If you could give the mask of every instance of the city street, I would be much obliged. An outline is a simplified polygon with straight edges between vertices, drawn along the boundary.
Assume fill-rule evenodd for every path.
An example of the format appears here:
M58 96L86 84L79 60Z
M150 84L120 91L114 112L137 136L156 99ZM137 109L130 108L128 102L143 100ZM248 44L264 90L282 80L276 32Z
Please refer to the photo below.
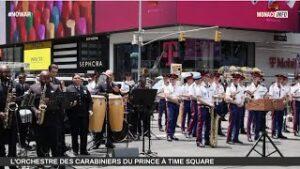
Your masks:
M248 152L254 143L248 143L246 135L240 135L240 140L245 144L241 145L237 144L233 145L226 144L226 137L218 137L218 148L213 148L209 147L201 148L196 147L195 138L188 139L181 133L180 128L176 128L176 135L179 139L179 141L168 142L165 138L165 134L163 132L159 132L157 126L157 114L155 114L154 118L151 123L153 132L152 136L153 138L151 148L153 152L157 153L157 156L162 157L162 156L169 157L245 157ZM299 150L300 137L296 137L291 133L284 133L288 138L287 140L273 139L274 142L279 149L285 157L295 157L300 156L300 148ZM142 141L135 141L130 143L129 144L129 148L139 148L140 153L142 149ZM219 168L227 169L242 168L240 167L205 167L210 169ZM126 147L126 143L119 143L115 145L118 148L122 148ZM274 150L271 145L267 143L267 152L271 152ZM225 134L228 122L223 122L223 131ZM103 154L93 153L93 150L90 154L104 157L104 152ZM250 157L259 157L254 151ZM96 167L75 167L81 169L88 168L92 169ZM261 142L257 148L257 150L261 152ZM120 167L104 167L109 169L118 168L122 168ZM143 167L121 167L124 168L145 168ZM262 167L242 167L243 168L253 168L257 169ZM167 167L156 167L152 166L151 168L169 168ZM272 157L278 157L279 155L275 153ZM187 167L190 168L203 168L201 167ZM268 169L272 167L264 167L262 168ZM270 118L268 115L268 122L270 122ZM291 126L292 122L287 125ZM273 167L271 168L281 168L279 167ZM295 167L287 167L290 168L297 168ZM179 168L178 166L173 168ZM291 127L289 130L292 131Z

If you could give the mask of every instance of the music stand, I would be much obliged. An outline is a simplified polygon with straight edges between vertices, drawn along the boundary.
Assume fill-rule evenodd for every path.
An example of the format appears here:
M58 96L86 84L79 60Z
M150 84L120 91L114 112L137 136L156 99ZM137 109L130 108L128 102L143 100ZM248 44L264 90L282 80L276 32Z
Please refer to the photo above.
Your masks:
M281 156L279 157L283 157L282 153L280 151L277 146L276 146L272 140L268 135L267 131L266 130L266 122L265 117L267 113L267 111L261 111L263 112L259 112L263 114L264 125L262 126L263 128L262 134L255 143L247 154L246 157L250 157L249 156L253 150L254 151L256 152L263 157L268 157L276 152ZM275 150L272 152L268 154L266 154L266 140L267 138ZM258 144L261 140L262 142L262 153L259 152L255 149ZM250 113L252 112L251 110Z
M153 107L157 92L157 89L134 89L130 95L131 101L133 105L138 111L138 119L142 121L141 122L142 140L142 154L150 156L151 155L158 154L151 151L151 135L150 137L151 130L151 126L150 113L153 108ZM143 120L141 120L141 116L145 117L148 127L149 125L148 138L149 142L148 143L148 149L149 150L145 151L145 142L144 129L144 125Z

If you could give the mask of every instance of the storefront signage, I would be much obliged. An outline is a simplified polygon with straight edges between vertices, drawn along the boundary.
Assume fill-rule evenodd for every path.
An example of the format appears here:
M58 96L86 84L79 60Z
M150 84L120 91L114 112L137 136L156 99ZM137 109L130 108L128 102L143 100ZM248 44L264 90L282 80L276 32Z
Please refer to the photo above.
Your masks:
M93 60L89 61L80 61L79 63L79 67L82 68L91 68L102 67L103 65L102 61L96 60Z
M48 42L33 43L24 45L24 61L25 63L29 63L29 70L33 71L38 70L47 70L49 65L51 64L51 42L47 41Z
M292 58L276 57L269 57L269 64L271 68L287 68L291 69L295 68L296 60L296 58Z
M100 39L96 36L92 37L86 37L86 41L91 41L98 40Z
M51 62L51 48L42 48L40 49L25 50L24 53L24 61L25 63L29 63L29 70L46 70L50 64Z

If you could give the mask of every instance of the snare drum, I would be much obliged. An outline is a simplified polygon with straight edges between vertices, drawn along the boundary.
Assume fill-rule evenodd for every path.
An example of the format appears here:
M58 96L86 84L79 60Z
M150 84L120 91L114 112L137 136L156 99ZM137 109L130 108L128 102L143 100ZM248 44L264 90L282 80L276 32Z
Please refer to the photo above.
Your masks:
M92 132L101 132L102 130L103 125L105 116L106 106L106 100L104 96L92 95L93 103L93 114L90 118L89 125L89 131Z
M20 119L22 124L31 123L32 123L32 114L31 110L26 109L22 109L20 110L19 111Z
M122 131L123 127L124 115L124 105L122 96L118 95L109 94L109 121L110 127L113 132L118 132Z

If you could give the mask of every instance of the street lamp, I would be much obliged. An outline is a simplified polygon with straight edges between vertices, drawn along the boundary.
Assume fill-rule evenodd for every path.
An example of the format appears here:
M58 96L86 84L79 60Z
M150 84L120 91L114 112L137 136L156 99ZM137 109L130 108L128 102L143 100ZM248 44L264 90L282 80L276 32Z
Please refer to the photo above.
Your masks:
M139 0L139 7L138 22L138 81L140 80L141 70L141 56L142 40L142 35L141 37L142 33L141 35L142 31L142 0Z

